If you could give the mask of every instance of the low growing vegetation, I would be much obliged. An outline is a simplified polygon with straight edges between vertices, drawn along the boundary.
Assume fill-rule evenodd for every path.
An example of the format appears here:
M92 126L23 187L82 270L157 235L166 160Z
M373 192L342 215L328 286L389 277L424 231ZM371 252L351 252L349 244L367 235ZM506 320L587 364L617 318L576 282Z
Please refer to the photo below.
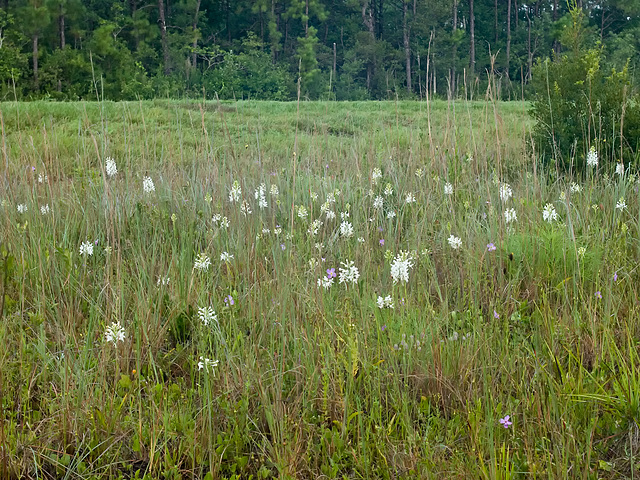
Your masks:
M291 103L209 103L158 101L135 103L2 103L2 187L0 191L0 342L0 478L147 478L182 479L253 478L618 478L639 475L640 410L638 260L640 178L632 165L603 164L596 149L585 160L585 170L563 174L531 155L532 125L526 104L485 102Z

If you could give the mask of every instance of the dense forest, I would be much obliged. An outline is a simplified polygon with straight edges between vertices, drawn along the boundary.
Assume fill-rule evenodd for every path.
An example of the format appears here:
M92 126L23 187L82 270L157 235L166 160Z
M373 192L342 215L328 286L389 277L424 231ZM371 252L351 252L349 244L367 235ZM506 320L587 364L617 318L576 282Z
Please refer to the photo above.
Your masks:
M429 0L0 0L0 97L6 100L40 98L65 99L129 99L157 97L286 99L296 99L299 87L302 98L349 100L400 98L424 98L427 92L441 97L483 95L489 74L494 74L501 99L520 98L528 89L535 63L541 58L561 56L568 42L562 40L570 21L569 4L554 0ZM576 5L584 11L584 44L601 49L603 65L620 69L628 63L632 78L640 47L640 0L583 1Z

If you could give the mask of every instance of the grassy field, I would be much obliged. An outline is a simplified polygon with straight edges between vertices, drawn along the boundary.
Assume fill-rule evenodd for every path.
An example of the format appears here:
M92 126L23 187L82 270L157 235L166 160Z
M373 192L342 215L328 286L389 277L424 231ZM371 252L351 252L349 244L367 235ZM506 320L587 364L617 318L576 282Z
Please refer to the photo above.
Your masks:
M79 479L126 478L170 479L267 478L485 478L620 478L640 475L640 384L638 268L640 228L637 173L628 167L622 176L602 163L575 179L541 166L531 146L527 103L456 102L273 103L269 102L204 103L159 100L139 103L1 103L0 233L0 478Z

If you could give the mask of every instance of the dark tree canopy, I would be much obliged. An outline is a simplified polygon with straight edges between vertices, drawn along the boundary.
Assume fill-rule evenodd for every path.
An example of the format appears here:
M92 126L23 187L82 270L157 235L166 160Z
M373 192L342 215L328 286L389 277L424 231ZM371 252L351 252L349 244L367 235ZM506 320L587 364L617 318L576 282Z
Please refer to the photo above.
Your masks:
M303 98L341 100L403 98L424 98L427 93L443 97L484 95L488 74L495 74L501 99L520 98L527 90L537 59L560 54L565 45L560 40L568 20L566 3L555 0L539 0L528 4L512 0L9 0L0 0L0 93L3 99L51 98L56 99L132 99L159 96L211 98L295 99L298 80ZM629 71L633 74L639 46L640 5L639 1L607 0L600 2L582 2L590 42L601 42L604 62L620 68L630 59Z

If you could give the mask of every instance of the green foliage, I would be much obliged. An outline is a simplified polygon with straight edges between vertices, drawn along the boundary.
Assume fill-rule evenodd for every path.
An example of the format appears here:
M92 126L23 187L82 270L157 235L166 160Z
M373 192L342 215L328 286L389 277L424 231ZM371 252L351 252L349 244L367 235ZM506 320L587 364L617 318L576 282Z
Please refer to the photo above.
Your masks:
M118 38L117 34L119 27L115 23L105 22L94 31L90 44L91 57L94 67L97 92L100 97L134 99L138 96L145 98L151 94L152 90L145 90L148 81L146 72L141 64L135 62L132 54L122 39Z
M302 94L307 97L317 98L321 90L320 81L320 70L318 67L318 63L315 50L318 43L317 30L313 27L309 27L308 31L306 36L298 38L299 47L297 52L300 57L300 65L301 87Z
M5 351L0 357L0 414L4 418L2 478L321 478L421 478L437 471L448 478L579 477L630 477L637 455L640 408L637 281L638 198L631 194L639 181L634 171L613 179L600 174L570 189L570 183L531 165L522 133L530 126L522 103L431 101L428 109L420 102L222 102L158 100L136 102L6 102L2 106L10 186L0 192L0 288L6 289L0 332ZM408 283L392 280L390 262L400 249L410 252ZM340 267L351 259L361 272L357 286L340 284ZM118 320L125 338L107 341L105 327ZM228 197L235 180L252 214ZM194 269L194 258L202 252L212 259L208 271ZM199 309L211 306L219 317L205 326ZM547 202L557 207L557 218L545 222L541 210ZM345 213L356 231L352 238L339 233ZM117 161L118 172L110 177L103 166L106 155ZM503 203L498 188L508 180L513 196ZM264 183L267 206L261 209L254 193ZM305 205L308 218L291 217L291 206ZM152 176L157 190L143 192L142 176ZM317 286L333 270L339 275L328 289ZM515 208L518 220L505 225L504 208ZM377 296L389 297L394 307L377 308ZM78 252L83 241L93 242L93 255ZM461 237L462 246L455 250L447 241L451 234ZM622 194L627 201L624 211L613 207ZM444 182L453 184L453 194L444 195ZM495 109L501 123L486 116ZM222 251L235 257L219 261ZM493 170L499 154L504 164Z
M91 65L82 53L68 47L63 50L61 49L56 50L50 55L43 59L40 80L43 90L48 91L52 98L63 100L76 100L88 97L92 91L91 78Z
M251 34L243 40L240 52L226 51L219 49L204 49L199 51L209 60L211 65L218 64L217 67L208 69L202 74L201 81L208 98L215 98L215 93L222 99L242 98L288 100L294 98L294 84L292 76L280 65L273 65L271 57L264 50L263 45L255 35ZM197 83L195 77L193 82Z
M16 86L21 89L22 82L22 78L27 76L27 72L28 64L27 55L23 53L19 45L24 42L24 38L18 31L13 29L14 23L13 15L7 14L4 10L0 12L0 32L9 32L8 36L6 33L2 39L2 45L0 49L0 98L6 99L7 97L12 98Z
M626 66L620 71L605 68L602 45L587 48L589 38L583 11L575 6L569 14L570 23L563 33L562 40L570 50L556 57L553 61L548 58L537 62L534 68L532 85L535 91L535 98L531 112L537 123L534 130L535 147L546 164L557 164L561 170L575 169L580 172L585 169L587 152L594 146L603 164L610 166L623 159L627 163L634 159L640 138L637 133L640 127L637 123L638 113L638 96L634 89Z

